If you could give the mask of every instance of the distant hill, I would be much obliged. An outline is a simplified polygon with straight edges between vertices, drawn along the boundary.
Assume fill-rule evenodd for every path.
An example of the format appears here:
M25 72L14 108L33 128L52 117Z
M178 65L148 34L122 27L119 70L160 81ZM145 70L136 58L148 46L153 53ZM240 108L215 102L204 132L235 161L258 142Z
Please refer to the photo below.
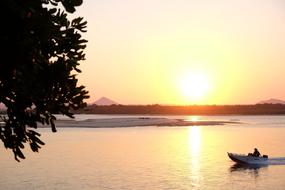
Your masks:
M267 100L261 101L256 104L285 104L285 101L277 99L269 99Z
M118 105L118 103L110 99L105 97L101 97L101 98L97 100L92 104L101 105L107 105L105 106L112 105Z

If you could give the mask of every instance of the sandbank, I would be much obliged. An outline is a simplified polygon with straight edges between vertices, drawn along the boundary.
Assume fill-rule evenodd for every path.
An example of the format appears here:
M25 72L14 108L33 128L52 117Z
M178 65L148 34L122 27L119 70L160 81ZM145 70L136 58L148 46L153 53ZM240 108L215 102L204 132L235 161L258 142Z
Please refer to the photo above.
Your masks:
M55 122L56 126L57 127L82 128L105 128L128 127L138 127L149 126L168 127L172 126L173 127L178 126L182 127L183 126L204 126L232 124L238 124L241 122L229 121L191 121L179 119L160 118L150 117L139 117L135 118L131 117L133 118L119 118L97 119L91 119L76 121L78 120L58 120ZM44 127L46 126L42 126L40 127Z

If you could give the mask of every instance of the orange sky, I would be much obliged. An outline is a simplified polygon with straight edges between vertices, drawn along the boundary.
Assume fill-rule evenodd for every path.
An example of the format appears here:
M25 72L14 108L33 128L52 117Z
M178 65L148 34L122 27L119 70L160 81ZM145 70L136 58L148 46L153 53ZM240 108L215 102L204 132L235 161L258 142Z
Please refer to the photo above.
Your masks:
M83 72L79 75L80 83L87 86L91 96L90 103L103 96L110 98L122 104L252 104L264 99L273 98L285 99L284 75L285 71L285 3L280 0L164 0L85 0L82 6L78 9L77 14L84 17L88 22L88 31L84 37L89 41L86 53L86 60L80 66ZM200 75L203 79L195 81L186 81L194 75ZM207 82L207 88L198 93L202 84L201 80ZM195 98L191 93L202 94Z

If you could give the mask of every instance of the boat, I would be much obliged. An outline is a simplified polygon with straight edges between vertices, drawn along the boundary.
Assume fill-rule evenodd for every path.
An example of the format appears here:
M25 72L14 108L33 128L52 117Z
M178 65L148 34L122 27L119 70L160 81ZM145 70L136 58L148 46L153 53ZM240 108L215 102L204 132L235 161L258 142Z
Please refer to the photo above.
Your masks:
M242 164L259 165L265 165L269 163L268 161L268 157L267 155L263 155L262 157L260 156L258 157L250 155L240 154L232 153L228 152L228 154L229 158L235 162Z

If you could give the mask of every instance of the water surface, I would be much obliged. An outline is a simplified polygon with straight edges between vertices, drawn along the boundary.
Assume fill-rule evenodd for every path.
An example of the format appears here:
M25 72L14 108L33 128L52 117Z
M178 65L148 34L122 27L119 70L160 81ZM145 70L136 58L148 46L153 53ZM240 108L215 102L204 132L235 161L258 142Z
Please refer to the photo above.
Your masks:
M285 189L285 165L273 165L262 167L241 167L235 164L227 157L226 152L247 153L257 147L263 153L273 157L285 157L285 117L281 116L210 116L201 118L207 120L238 120L244 123L238 125L177 127L146 127L93 129L77 128L64 128L58 129L58 133L51 133L49 129L41 129L42 137L46 144L41 150L39 154L33 153L28 149L24 150L27 159L19 163L13 160L13 154L1 147L0 151L1 156L0 161L1 174L0 181L0 189L42 189L136 189L215 189L219 190L228 189L240 190L247 189Z

